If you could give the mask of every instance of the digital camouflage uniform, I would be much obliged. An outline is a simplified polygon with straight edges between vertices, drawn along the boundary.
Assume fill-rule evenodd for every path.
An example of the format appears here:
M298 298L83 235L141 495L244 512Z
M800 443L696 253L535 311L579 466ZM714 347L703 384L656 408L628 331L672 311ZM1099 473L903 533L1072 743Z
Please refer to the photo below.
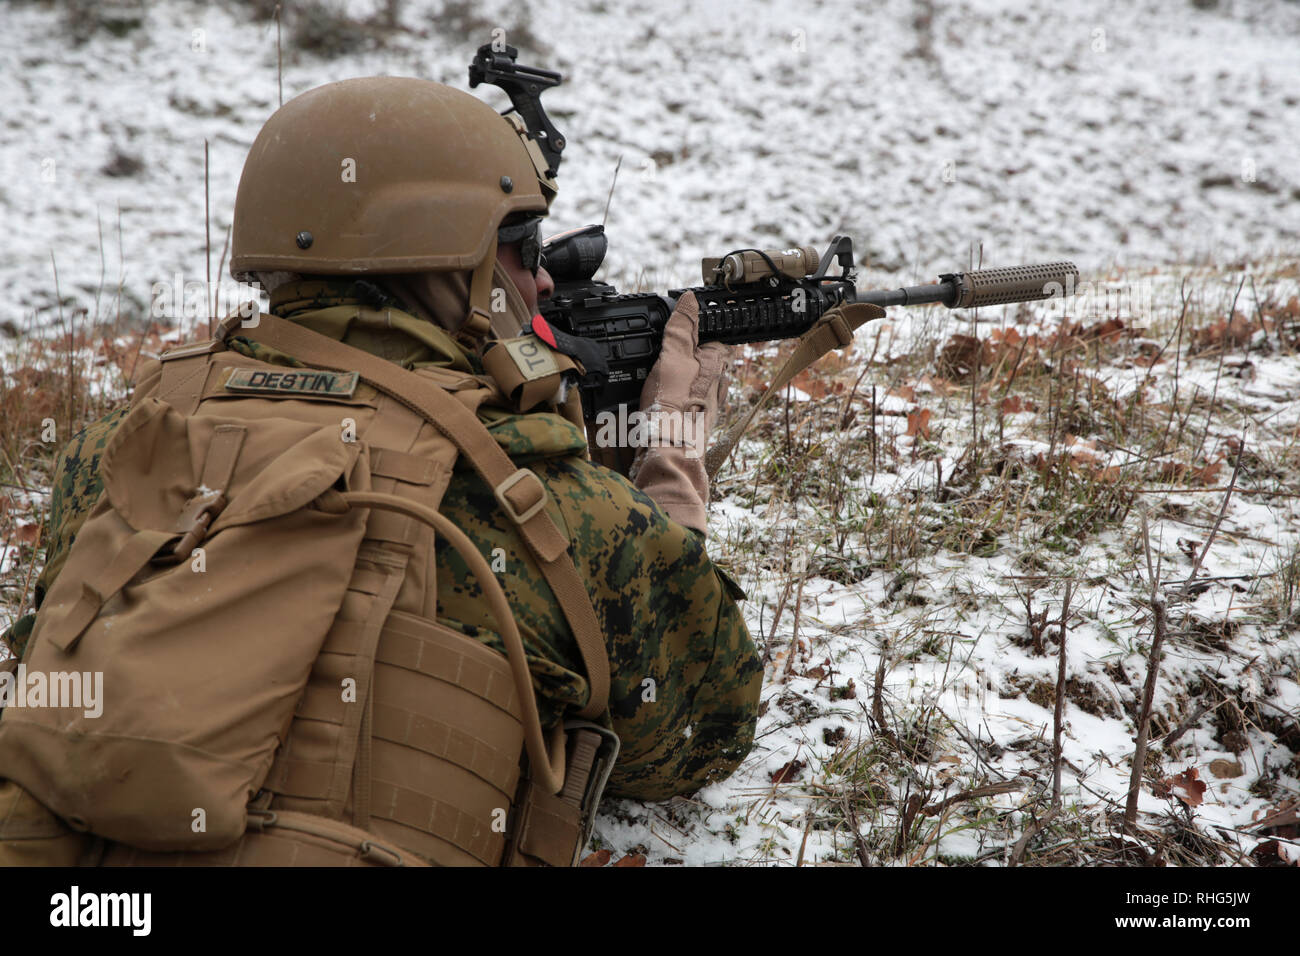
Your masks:
M653 800L690 792L730 774L752 747L762 668L735 601L741 592L708 560L702 535L678 525L623 477L586 459L586 440L578 428L556 413L517 414L484 406L478 415L515 464L536 471L557 504L580 577L585 581L607 642L611 670L610 717L623 746L607 794ZM529 659L543 725L551 726L567 707L581 707L589 695L579 650L540 571L488 486L462 458L439 509L459 525L493 565L516 616ZM351 282L298 282L276 290L271 311L320 333L410 367L443 366L482 373L476 360L439 327L395 311L392 328L366 330L357 326L358 300L349 297ZM80 432L60 457L54 481L47 566L37 585L38 602L59 572L76 533L102 490L98 459L125 410L121 408ZM477 583L453 547L438 545L438 619L504 653ZM228 346L259 361L300 366L296 360L233 334ZM33 619L20 620L10 635L20 655Z

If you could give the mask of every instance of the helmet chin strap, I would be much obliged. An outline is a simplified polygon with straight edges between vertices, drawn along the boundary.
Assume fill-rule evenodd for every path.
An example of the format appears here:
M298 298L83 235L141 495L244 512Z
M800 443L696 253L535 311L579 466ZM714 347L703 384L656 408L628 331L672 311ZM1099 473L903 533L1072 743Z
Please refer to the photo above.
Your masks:
M462 343L475 348L480 347L490 333L501 339L517 337L529 329L532 316L517 286L503 267L497 262L496 253L498 242L495 234L489 245L489 254L473 271L470 278L468 316L456 334ZM493 292L498 289L505 295L505 310L492 311Z
M495 231L493 231L484 258L473 271L470 281L469 309L467 317L458 332L459 337L477 342L485 338L492 326L492 314L490 310L493 272L496 264L496 256L498 241Z
M494 270L492 282L493 289L499 289L504 293L506 300L506 309L502 312L495 312L492 316L492 329L496 336L503 339L516 337L528 331L531 327L532 313L528 308L516 284L498 261Z

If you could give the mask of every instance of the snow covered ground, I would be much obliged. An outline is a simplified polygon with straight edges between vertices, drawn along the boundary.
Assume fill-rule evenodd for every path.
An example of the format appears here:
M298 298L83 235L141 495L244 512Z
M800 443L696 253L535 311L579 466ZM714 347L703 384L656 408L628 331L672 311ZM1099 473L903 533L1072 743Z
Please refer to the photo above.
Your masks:
M651 859L688 863L843 862L861 859L846 801L873 808L875 839L864 849L870 862L1005 862L1052 792L1051 747L1062 604L1070 592L1062 734L1064 820L1052 842L1092 848L1069 862L1119 860L1097 849L1110 840L1125 803L1153 628L1150 597L1153 569L1169 607L1168 639L1154 688L1152 740L1184 730L1151 749L1137 818L1154 833L1191 821L1231 849L1200 862L1237 860L1263 842L1249 833L1255 821L1300 794L1300 604L1285 584L1300 572L1300 490L1294 484L1300 390L1294 347L1276 353L1258 333L1238 347L1202 349L1210 335L1186 331L1177 350L1178 290L1162 286L1142 327L1090 347L1077 338L1040 368L1047 388L1073 374L1096 386L1057 422L1095 415L1092 434L1059 434L1055 448L1078 483L1066 494L1041 496L1063 472L1047 466L1051 413L1038 398L998 399L1011 367L1002 367L991 396L975 391L983 468L972 466L972 388L943 379L921 355L952 332L935 328L936 313L907 312L859 337L853 356L878 355L869 374L879 384L874 425L881 448L870 452L869 402L849 391L861 373L852 359L806 379L785 413L777 406L718 483L726 496L713 508L711 549L748 591L747 622L770 656L758 745L736 776L669 807L609 806L599 834L616 848L644 847ZM1016 329L1036 349L1060 323L1037 306L988 316L984 341ZM1134 426L1128 448L1106 440L1109 401L1150 409L1150 431ZM1241 275L1193 275L1208 315L1225 315ZM933 812L920 814L903 853L891 846L908 797L920 793ZM1194 811L1166 792L1190 767L1208 789ZM1300 320L1300 270L1269 282ZM1165 454L1153 454L1155 438L1179 418ZM794 415L795 452L786 451L783 415ZM973 801L942 809L943 799L973 793ZM1249 448L1236 475L1232 461L1242 439ZM881 745L882 725L905 743ZM834 429L847 410L858 412L847 428ZM878 674L883 722L875 715Z
M528 60L564 72L565 83L544 97L569 141L554 218L556 229L600 220L616 161L624 159L610 215L610 275L691 281L699 257L743 244L825 243L837 231L849 234L875 271L925 278L967 261L972 244L982 243L986 264L1074 258L1086 269L1285 253L1300 237L1300 57L1300 5L1284 0L1226 0L1208 11L1177 1L1058 3L997 0L780 3L758 0L702 4L658 0L629 6L590 1L460 4L425 0L401 5L403 27L334 60L299 52L285 40L284 97L344 77L376 73L426 76L467 88L466 67L475 47L501 28L509 42L538 38ZM90 7L120 11L121 37L101 28L75 46L62 4L8 3L0 43L0 207L7 212L0 253L7 294L3 317L18 324L54 305L52 254L62 290L93 310L97 289L102 313L122 282L128 315L144 310L154 281L205 281L204 142L209 146L211 268L216 275L242 161L256 132L277 103L276 31L273 23L249 19L255 3L120 2ZM363 19L379 4L353 3L346 10Z
M618 158L606 277L656 288L698 281L698 258L743 245L815 244L847 232L866 264L860 285L925 281L981 255L986 266L1074 258L1085 277L1137 294L1115 310L1097 302L1071 317L1087 325L1121 313L1123 343L1045 353L1034 369L1074 369L1069 421L1057 428L1045 374L1017 407L1000 391L972 396L939 370L950 333L1051 338L1061 319L1040 309L984 310L977 323L936 310L896 312L766 415L718 484L710 547L748 589L747 621L770 657L757 748L737 774L688 800L654 806L612 801L597 826L597 844L661 864L1005 861L1050 794L1057 630L1066 581L1071 585L1060 841L1102 835L1125 798L1152 626L1142 517L1169 601L1170 633L1153 704L1161 734L1191 724L1175 743L1153 746L1157 778L1195 767L1209 789L1194 809L1144 788L1141 821L1154 832L1182 821L1244 855L1257 841L1241 831L1300 787L1300 657L1295 618L1276 612L1300 541L1298 366L1288 339L1300 227L1300 5L1286 0L1226 0L1208 8L1183 2L826 2L443 3L403 3L400 24L329 60L284 43L284 98L337 78L377 73L426 76L462 87L472 50L499 26L527 60L566 75L544 99L568 140L553 231L600 220ZM277 103L276 26L231 1L106 5L119 25L72 42L64 3L9 3L0 9L0 188L3 337L58 321L54 265L66 313L143 326L154 282L215 282L246 147ZM1139 472L1157 489L1100 518L1088 510ZM819 424L827 438L792 458L782 433L787 414ZM1269 320L1238 343L1196 336L1234 308L1243 321ZM1173 423L1119 429L1120 410L1143 406ZM1084 477L1062 485L1048 458L1065 447ZM204 141L209 154L210 244L204 226ZM890 837L919 793L901 849ZM1001 791L939 807L943 799L991 786ZM1197 586L1178 594L1207 540ZM755 374L772 367L773 348L750 355ZM378 16L379 3L346 5L352 18ZM1023 595L1046 623L1034 637ZM1058 519L1044 522L1050 494L1061 497ZM1238 457L1237 490L1218 516ZM1060 863L1039 840L1028 856ZM18 572L6 548L0 578Z

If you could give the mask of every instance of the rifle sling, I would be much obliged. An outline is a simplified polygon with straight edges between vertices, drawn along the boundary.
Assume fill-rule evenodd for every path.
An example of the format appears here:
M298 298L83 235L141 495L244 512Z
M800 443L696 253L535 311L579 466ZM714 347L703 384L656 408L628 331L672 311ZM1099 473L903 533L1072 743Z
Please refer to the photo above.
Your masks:
M767 389L742 417L728 429L724 435L706 450L705 463L708 476L711 480L728 458L756 415L772 396L789 383L797 375L833 349L846 347L853 342L853 333L868 321L884 317L886 311L879 306L867 303L847 303L836 307L826 312L814 326L800 338L794 351L783 364Z

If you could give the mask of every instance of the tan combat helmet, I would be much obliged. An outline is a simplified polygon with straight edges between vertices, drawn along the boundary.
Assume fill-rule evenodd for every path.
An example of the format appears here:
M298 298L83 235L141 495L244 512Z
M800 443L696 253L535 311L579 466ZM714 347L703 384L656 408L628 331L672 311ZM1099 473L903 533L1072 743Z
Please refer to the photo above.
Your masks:
M500 224L511 214L546 215L556 184L545 175L546 162L517 115L503 116L474 96L425 79L370 76L331 83L299 95L273 114L254 141L242 172L233 216L231 273L239 281L255 273L282 271L310 275L392 274L431 271L475 270L471 285L471 312L485 313Z

